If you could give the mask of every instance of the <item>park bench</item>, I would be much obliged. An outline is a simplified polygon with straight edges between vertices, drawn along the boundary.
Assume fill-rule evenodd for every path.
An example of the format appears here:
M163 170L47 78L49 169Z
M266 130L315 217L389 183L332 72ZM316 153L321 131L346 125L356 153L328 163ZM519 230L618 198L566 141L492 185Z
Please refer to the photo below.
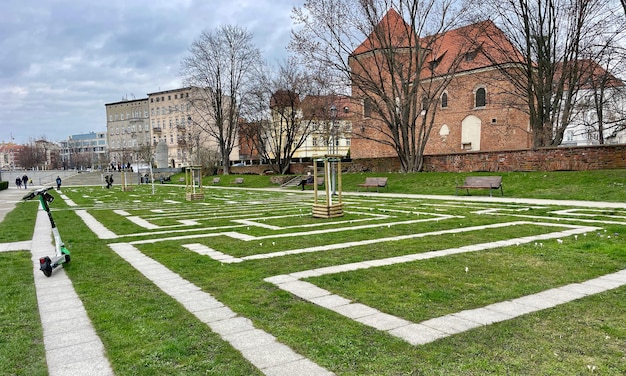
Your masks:
M319 176L313 179L317 182L318 187L319 186L322 186L324 183L324 176ZM306 181L305 186L314 186L315 182L307 182Z
M458 195L459 189L465 189L469 195L469 189L488 189L490 197L492 196L492 190L500 189L502 197L503 195L502 180L502 176L474 176L472 177L467 177L462 185L456 187L456 194Z
M212 183L215 184L219 184L221 180L220 177L215 177L212 179Z
M239 178L235 178L234 181L230 182L233 184L243 184L244 182L244 178L238 177Z
M365 187L368 191L370 187L372 188L376 188L377 192L378 192L380 188L384 188L387 187L387 182L388 178L384 177L367 177L364 183L357 185L360 187Z

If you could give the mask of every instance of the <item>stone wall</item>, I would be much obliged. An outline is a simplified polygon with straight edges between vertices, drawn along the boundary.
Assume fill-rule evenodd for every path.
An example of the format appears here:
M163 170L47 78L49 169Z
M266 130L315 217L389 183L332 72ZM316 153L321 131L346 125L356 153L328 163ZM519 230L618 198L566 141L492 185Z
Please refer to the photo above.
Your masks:
M471 152L448 154L426 155L424 159L424 171L451 172L474 172L485 171L489 172L508 171L551 171L570 170L574 171L585 170L619 169L626 168L626 143L617 145L609 145L545 148L533 150L517 150L482 152ZM394 157L385 158L361 158L342 162L342 170L347 173L356 172L400 172L400 164L398 158ZM265 165L251 165L253 166L231 167L231 172L235 174L268 174L269 167ZM305 163L291 163L289 174L303 175L311 169L312 162Z
M519 150L484 152L474 152L434 155L425 155L424 160L424 171L453 172L470 172L487 171L491 172L504 171L550 171L571 170L575 171L584 170L618 169L626 168L626 144L610 145L546 148L531 150ZM368 158L366 159L353 159L352 163L344 164L346 172L394 172L399 171L400 165L397 158Z

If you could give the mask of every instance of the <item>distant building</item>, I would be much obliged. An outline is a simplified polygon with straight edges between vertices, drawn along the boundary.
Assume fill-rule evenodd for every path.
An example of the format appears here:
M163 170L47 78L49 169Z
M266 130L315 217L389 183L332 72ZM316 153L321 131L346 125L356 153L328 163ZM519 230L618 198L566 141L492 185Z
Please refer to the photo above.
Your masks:
M105 104L107 124L107 141L109 149L109 163L122 166L131 163L135 163L141 160L145 160L145 155L151 155L145 150L150 148L151 140L149 109L148 98L143 99L125 100L119 102L109 103Z
M0 170L10 170L21 169L18 158L17 158L19 154L23 147L22 145L18 145L12 142L7 143L3 142L0 145Z
M214 154L218 149L217 140L207 131L212 126L208 123L213 121L211 116L201 115L196 111L192 109L191 101L196 100L201 96L197 91L202 89L188 87L178 89L156 92L148 94L151 131L152 131L152 145L154 146L160 143L166 144L168 149L168 167L181 167L202 164L203 157L210 153Z
M355 108L359 108L355 104L349 97L336 95L326 95L322 96L308 96L303 99L301 105L302 117L301 122L311 122L312 130L305 142L297 151L294 155L294 159L301 158L319 157L327 154L331 154L345 156L349 154L351 143L352 124L356 116L361 114L354 112Z
M84 134L69 135L68 139L60 142L60 150L61 168L66 169L76 169L99 168L108 166L109 162L108 158L109 152L107 137L107 132L92 132Z
M604 144L621 144L626 143L626 86L624 82L614 76L595 62L591 60L581 60L580 67L583 72L573 111L573 115L563 136L562 146L580 146Z

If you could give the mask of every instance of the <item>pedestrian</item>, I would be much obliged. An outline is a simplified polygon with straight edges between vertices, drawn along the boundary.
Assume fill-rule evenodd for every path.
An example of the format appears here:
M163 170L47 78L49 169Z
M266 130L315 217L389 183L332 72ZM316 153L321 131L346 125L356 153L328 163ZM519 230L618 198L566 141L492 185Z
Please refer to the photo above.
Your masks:
M25 173L22 177L22 183L24 187L24 189L27 189L27 185L29 180L28 176Z
M56 181L57 186L57 190L60 190L62 182L62 178L61 180L60 176L57 176Z
M21 189L22 183L22 181L20 177L18 177L20 176L16 177L15 183L18 189Z
M112 185L114 180L113 179L113 175L107 175L105 176L106 188L109 189Z
M300 183L297 185L302 187L302 190L304 190L306 184L313 184L314 180L313 177L310 172L307 172L307 176L306 177L302 177Z

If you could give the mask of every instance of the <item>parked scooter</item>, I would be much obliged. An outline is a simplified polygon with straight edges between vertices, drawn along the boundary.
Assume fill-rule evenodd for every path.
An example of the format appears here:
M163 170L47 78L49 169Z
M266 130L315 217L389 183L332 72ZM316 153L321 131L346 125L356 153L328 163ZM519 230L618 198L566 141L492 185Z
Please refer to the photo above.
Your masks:
M62 241L57 227L56 226L50 211L49 204L53 202L54 197L46 191L53 189L53 187L46 187L34 191L23 197L23 200L30 200L36 197L38 197L40 203L43 209L47 212L51 225L56 249L55 256L51 258L47 256L40 258L40 269L46 277L51 277L52 271L62 264L70 262L70 252L65 247Z

